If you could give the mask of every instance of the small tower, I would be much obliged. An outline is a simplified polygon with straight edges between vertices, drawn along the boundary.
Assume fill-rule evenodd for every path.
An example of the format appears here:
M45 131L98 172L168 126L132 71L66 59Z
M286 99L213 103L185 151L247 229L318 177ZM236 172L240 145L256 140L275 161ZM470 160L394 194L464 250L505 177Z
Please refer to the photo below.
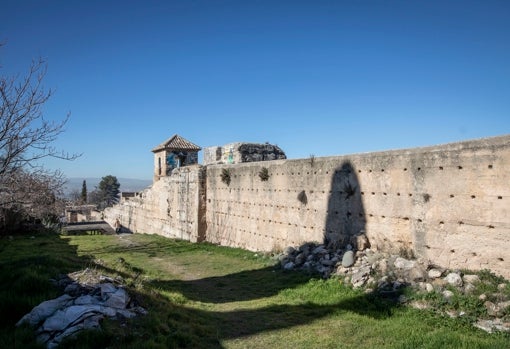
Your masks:
M183 166L193 165L198 163L198 153L201 149L201 148L176 134L151 150L154 154L154 183L162 177L170 175L173 169Z

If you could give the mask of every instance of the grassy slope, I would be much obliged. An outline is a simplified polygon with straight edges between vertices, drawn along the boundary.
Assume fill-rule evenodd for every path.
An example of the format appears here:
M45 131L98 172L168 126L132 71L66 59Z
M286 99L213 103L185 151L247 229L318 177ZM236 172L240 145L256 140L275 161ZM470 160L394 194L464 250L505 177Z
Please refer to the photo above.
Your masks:
M57 296L58 290L47 280L61 273L75 271L88 267L95 268L106 274L123 276L136 300L149 310L149 315L132 320L125 327L109 320L104 322L105 331L85 333L78 339L65 342L62 347L75 348L166 348L179 347L202 348L409 348L509 348L510 336L501 334L491 335L475 329L458 320L444 318L429 312L397 307L365 294L345 287L337 280L318 280L301 273L285 273L272 267L270 260L247 251L219 247L206 244L192 244L151 235L60 237L56 235L39 235L34 238L17 236L12 240L4 238L0 240L0 347L36 348L29 328L14 329L14 323L40 301Z

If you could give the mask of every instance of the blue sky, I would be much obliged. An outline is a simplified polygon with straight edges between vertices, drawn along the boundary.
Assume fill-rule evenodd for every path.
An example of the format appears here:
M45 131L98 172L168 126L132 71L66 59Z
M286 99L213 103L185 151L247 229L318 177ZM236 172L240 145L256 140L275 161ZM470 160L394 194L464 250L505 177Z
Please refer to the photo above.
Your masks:
M149 150L176 133L203 147L239 141L276 143L292 158L337 155L430 145L510 133L510 1L479 0L435 1L213 1L94 1L4 0L0 14L0 74L5 75L24 74L34 58L43 57L49 63L44 87L54 89L54 94L45 107L46 118L62 119L70 111L72 119L54 146L69 152L83 153L82 157L72 162L47 160L46 167L62 170L69 177L100 177L110 174L120 177L152 179L153 155Z

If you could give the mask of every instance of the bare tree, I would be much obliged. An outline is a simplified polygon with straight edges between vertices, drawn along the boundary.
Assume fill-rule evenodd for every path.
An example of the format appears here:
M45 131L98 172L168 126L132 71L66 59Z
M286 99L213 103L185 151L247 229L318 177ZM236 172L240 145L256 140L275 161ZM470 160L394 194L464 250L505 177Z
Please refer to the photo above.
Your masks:
M33 61L26 78L0 76L0 179L4 178L19 169L29 167L33 168L38 166L37 161L46 157L54 157L69 160L75 159L80 155L60 152L51 145L63 131L66 124L69 119L69 114L61 121L47 121L42 114L42 107L48 100L52 94L52 90L45 90L41 85L46 72L46 65L43 60Z
M71 160L76 159L81 154L70 154L57 150L52 144L63 131L69 119L69 113L62 121L53 121L45 119L42 112L42 107L52 95L52 91L44 89L42 85L47 66L44 60L40 59L32 62L26 76L7 77L0 74L0 212L12 211L37 216L45 215L44 210L53 207L55 199L65 182L63 175L58 171L48 171L41 166L40 160L49 157Z

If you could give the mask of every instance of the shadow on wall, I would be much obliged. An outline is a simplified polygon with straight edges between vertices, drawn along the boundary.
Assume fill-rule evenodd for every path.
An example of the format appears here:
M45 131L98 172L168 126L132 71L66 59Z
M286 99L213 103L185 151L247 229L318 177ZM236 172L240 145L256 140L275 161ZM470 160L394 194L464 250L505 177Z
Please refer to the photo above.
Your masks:
M336 168L332 177L330 195L328 201L328 205L325 228L324 239L324 244L331 250L344 247L348 244L354 244L353 237L365 232L365 214L361 197L361 193L360 186L355 169L349 161L344 161L342 165Z

